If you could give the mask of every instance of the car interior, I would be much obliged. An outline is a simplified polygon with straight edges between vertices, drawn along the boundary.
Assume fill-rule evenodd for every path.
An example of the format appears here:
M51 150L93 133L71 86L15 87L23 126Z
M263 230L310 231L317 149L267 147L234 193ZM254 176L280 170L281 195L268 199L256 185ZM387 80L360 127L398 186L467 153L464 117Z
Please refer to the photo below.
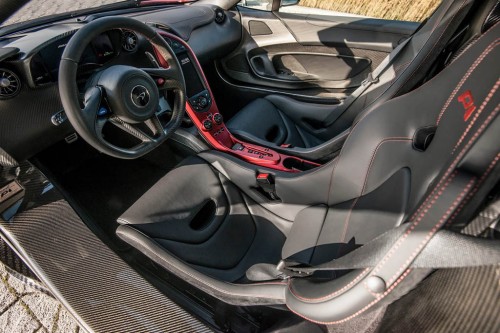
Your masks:
M220 328L231 321L230 331L264 331L270 328L314 332L358 318L374 318L381 314L370 308L403 294L396 286L423 280L430 271L412 270L412 262L439 228L460 232L498 188L499 78L499 1L444 0L423 23L356 17L310 15L254 9L225 2L203 0L185 5L161 5L99 13L26 29L0 38L0 161L3 179L20 179L31 204L12 205L0 201L2 220L28 220L30 208L51 222L65 217L78 220L124 262L162 292L178 302L201 317L207 307L216 312L214 325ZM22 235L26 230L10 222L1 231L32 252L19 255L47 260L51 248ZM70 226L37 231L58 233L76 243L75 257L101 257L83 239L83 233ZM356 253L385 236L391 252L378 262L364 267ZM70 282L40 269L58 289L64 290ZM333 262L346 266L336 269L314 269ZM21 166L21 171L9 174L9 166ZM102 257L98 267L113 266ZM126 289L128 279L117 283ZM69 301L68 307L84 306ZM271 317L284 319L277 325Z

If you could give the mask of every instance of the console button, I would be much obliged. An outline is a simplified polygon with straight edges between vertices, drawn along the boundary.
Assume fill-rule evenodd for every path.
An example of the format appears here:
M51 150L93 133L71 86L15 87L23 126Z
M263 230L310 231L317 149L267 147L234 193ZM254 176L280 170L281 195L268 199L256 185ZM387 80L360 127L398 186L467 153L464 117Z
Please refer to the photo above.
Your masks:
M198 99L198 105L202 107L203 108L207 106L208 105L208 101L206 97L202 96L201 95Z
M241 151L245 148L244 147L242 144L238 143L234 144L232 148L233 150L237 150Z
M203 126L205 130L210 131L213 127L213 123L209 120L208 119L203 122Z
M217 113L213 116L214 122L218 125L219 125L223 123L223 116L221 114Z

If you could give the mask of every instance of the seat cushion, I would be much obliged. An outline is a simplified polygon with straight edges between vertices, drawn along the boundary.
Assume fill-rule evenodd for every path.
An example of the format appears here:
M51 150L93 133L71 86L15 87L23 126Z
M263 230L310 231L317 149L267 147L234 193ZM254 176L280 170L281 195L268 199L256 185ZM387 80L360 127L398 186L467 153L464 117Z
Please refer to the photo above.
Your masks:
M273 224L251 216L247 205L248 199L226 178L211 167L207 162L197 157L190 157L161 179L118 219L119 223L128 225L145 235L172 254L206 274L227 281L233 281L243 277L247 268L257 262L268 262L275 263L280 260L280 251L286 237Z
M280 97L280 100L285 100L287 103L279 103L279 106L272 102L271 98L259 98L253 101L236 114L227 124L230 131L238 137L258 143L269 145L269 143L279 146L286 144L295 147L308 148L316 146L324 142L319 139L296 124L286 113L286 105L288 102L291 110L295 101L289 98Z

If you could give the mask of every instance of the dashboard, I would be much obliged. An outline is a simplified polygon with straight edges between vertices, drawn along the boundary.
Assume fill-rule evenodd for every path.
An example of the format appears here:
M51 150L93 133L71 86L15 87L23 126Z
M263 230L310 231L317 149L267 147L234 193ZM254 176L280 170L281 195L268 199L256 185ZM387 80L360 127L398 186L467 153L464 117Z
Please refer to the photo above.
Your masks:
M32 57L29 63L29 81L34 87L48 83L57 81L60 60L66 45L72 36L66 36L45 46ZM111 43L112 33L108 32L100 35L87 46L80 61L79 68L89 71L102 67L109 61L117 56L118 52L115 43ZM127 37L134 33L125 31L119 33L124 41L124 50L133 51L136 46L133 41L127 42L131 37Z
M64 121L57 83L60 59L66 45L76 31L88 21L101 16L95 16L56 23L39 28L9 36L0 41L0 146L17 159L22 160L32 156L74 132L69 122ZM241 27L237 14L223 11L219 7L206 5L190 6L181 5L130 12L122 15L129 16L151 25L161 31L166 31L187 42L202 65L207 65L231 52L241 40ZM138 67L151 67L151 61L146 55L153 52L151 45L144 37L127 30L112 30L103 33L86 46L79 64L77 77L82 89L90 75L99 70L118 63ZM176 54L183 68L189 102L196 104L202 96L204 88L184 47L175 40L166 39ZM60 117L58 121L54 122L54 117ZM221 22L221 11L224 15Z

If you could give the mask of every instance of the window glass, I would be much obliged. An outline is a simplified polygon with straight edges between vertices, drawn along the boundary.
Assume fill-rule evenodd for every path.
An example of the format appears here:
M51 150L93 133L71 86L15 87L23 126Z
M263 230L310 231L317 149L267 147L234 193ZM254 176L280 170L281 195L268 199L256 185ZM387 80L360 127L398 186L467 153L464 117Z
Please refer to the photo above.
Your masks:
M358 16L394 20L420 22L429 17L436 8L440 4L441 0L421 0L417 1L413 0L301 0L298 5L292 5L288 6L284 2L280 9L280 12L317 15L340 16Z
M242 6L254 9L269 11L271 11L272 8L272 4L273 0L241 0L237 5Z

